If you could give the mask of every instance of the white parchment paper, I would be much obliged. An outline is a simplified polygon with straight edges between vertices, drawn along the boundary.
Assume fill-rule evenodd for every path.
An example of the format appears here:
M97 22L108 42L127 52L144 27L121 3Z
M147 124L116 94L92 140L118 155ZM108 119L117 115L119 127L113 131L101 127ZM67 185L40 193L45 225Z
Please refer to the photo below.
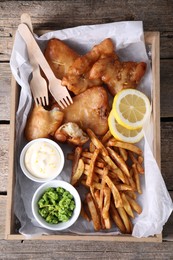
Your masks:
M35 235L58 233L47 230L41 227L35 220L32 214L31 207L31 202L33 194L40 184L33 182L26 177L20 169L19 160L20 153L26 142L24 138L23 133L28 114L32 105L32 99L29 86L29 79L33 70L29 64L26 46L17 31L10 62L12 72L16 80L19 84L21 88L19 104L16 117L16 180L14 204L15 213L21 225L19 232L29 238ZM143 79L140 84L139 89L148 95L152 103L151 89L152 83L150 64L145 48L142 22L119 22L99 25L83 26L51 32L44 35L39 38L35 35L41 49L44 50L47 41L52 38L58 38L66 42L72 48L82 55L89 50L96 44L100 43L105 38L110 37L116 46L116 50L121 60L138 61L145 61L147 64L147 71ZM134 226L132 235L136 237L145 237L161 233L163 226L173 210L173 204L170 197L159 169L152 152L153 148L153 126L151 117L148 122L145 129L145 136L143 140L139 145L143 148L145 161L145 175L141 178L143 194L138 197L138 203L142 206L143 210L141 214L136 216L133 222ZM78 220L71 228L65 231L81 234L95 234L92 223L88 223L80 217ZM66 161L64 170L57 179L70 180L71 168L71 162ZM105 232L107 235L118 234L118 228L114 227L109 231ZM66 145L61 145L66 154L70 148ZM82 197L83 195L83 190L79 190Z

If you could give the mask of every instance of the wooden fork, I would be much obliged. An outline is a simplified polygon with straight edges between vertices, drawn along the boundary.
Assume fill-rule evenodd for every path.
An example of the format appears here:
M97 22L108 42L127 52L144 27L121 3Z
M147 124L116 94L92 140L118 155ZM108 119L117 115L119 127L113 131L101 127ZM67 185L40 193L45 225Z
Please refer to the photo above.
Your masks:
M32 56L35 58L45 74L49 82L49 88L50 92L57 102L61 108L64 108L73 103L72 99L66 87L61 85L61 80L57 79L54 74L49 65L38 45L29 29L26 24L21 24L18 26L18 30L20 34L24 40L26 44L28 49L32 50Z
M45 105L49 105L48 92L47 83L45 79L41 76L40 68L35 58L32 54L32 50L28 48L28 54L30 62L31 65L33 69L32 74L32 78L30 82L30 88L36 105L40 105L38 104L45 106ZM26 24L30 30L32 32L33 32L31 20L30 16L26 13L23 13L21 17L21 22Z

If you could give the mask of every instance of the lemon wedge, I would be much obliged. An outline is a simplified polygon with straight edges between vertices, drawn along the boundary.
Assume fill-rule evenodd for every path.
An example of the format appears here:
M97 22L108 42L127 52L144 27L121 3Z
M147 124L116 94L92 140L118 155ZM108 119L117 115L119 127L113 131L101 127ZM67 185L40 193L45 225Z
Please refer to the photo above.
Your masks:
M114 114L112 110L109 115L108 120L109 129L112 135L118 140L130 143L136 143L140 141L143 137L143 132L142 128L141 128L134 130L130 130L124 127L119 124L118 123L114 117Z
M148 98L145 94L138 90L134 89L125 89L121 91L114 97L112 109L114 117L120 125L130 130L132 130L142 128L146 120L150 115L151 111L151 107L150 102Z

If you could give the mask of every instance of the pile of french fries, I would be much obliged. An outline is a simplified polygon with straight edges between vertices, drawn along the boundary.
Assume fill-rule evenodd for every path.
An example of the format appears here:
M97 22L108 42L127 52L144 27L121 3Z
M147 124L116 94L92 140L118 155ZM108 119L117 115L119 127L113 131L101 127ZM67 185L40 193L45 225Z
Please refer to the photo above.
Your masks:
M135 212L139 215L142 211L142 207L136 202L137 194L142 194L140 179L140 175L144 174L142 150L135 145L119 141L114 138L109 131L101 138L98 138L91 129L87 129L88 136L90 137L89 148L76 147L74 153L68 154L67 158L72 161L72 167L71 182L72 186L83 185L88 189L85 199L82 204L81 215L88 221L92 220L95 231L98 231L102 229L110 229L114 223L122 233L131 233L133 228L132 224L132 220L135 216Z

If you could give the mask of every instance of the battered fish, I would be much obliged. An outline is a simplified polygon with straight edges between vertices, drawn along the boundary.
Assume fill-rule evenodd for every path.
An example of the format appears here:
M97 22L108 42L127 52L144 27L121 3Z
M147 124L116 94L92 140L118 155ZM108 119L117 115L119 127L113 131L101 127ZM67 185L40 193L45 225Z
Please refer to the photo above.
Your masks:
M135 62L127 61L129 62L122 62L117 59L113 57L105 57L107 58L102 58L100 59L95 63L90 71L90 79L96 80L97 79L101 79L107 86L110 92L113 96L117 93L123 89L130 88L136 88L138 85L146 70L146 63L142 62L139 63Z
M60 126L57 130L54 135L55 140L62 142L67 142L74 145L81 146L86 143L89 139L88 135L75 123L69 122Z
M101 79L100 78L94 79L90 78L89 75L91 69L94 64L99 58L103 58L109 56L113 56L114 58L118 58L114 50L114 46L112 40L108 38L104 40L99 44L94 46L89 52L84 55L77 58L69 69L67 73L63 78L62 81L62 85L65 85L71 91L76 95L77 95L83 92L88 88L95 86L101 85L102 83Z
M79 127L85 130L89 127L95 134L100 135L101 135L105 134L108 129L108 112L109 114L108 98L106 90L102 87L101 86L97 86L88 89L82 93L78 95L73 98L73 104L64 109L63 110L64 114L64 118L63 123L72 122L76 123L80 126Z
M69 68L79 56L76 52L69 47L62 41L58 39L52 39L48 41L44 54L46 59L48 62L55 75L58 79L62 79L64 75L68 72Z
M63 119L63 112L61 111L56 107L50 111L45 110L42 106L37 106L35 105L28 118L25 129L25 136L28 141L35 140L33 139L40 138L47 138L53 135L57 129L61 124Z

